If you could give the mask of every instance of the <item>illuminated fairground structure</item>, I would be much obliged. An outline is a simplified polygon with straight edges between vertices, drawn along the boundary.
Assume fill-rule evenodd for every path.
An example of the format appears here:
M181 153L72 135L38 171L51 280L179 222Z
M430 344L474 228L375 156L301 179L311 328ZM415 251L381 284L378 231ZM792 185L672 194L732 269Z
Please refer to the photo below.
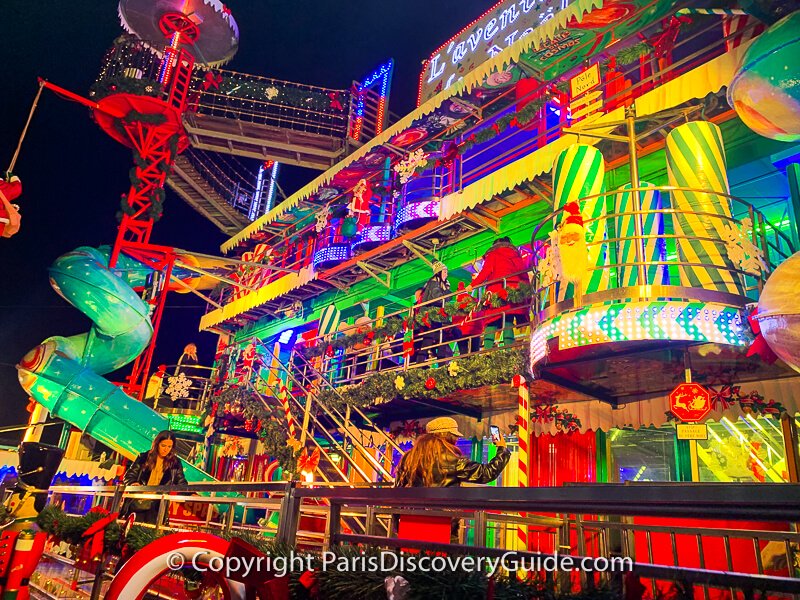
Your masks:
M420 75L418 108L390 124L387 102L393 65L387 62L349 90L320 89L212 68L194 73L181 118L188 148L177 156L166 183L231 237L220 248L226 259L186 258L175 266L215 277L217 284L203 295L209 303L199 329L220 334L215 362L206 372L161 369L129 390L154 405L159 418L179 434L178 446L195 481L227 481L193 485L193 503L165 502L165 488L146 488L174 529L241 530L311 549L349 544L448 551L457 518L459 542L488 557L508 549L633 559L640 579L625 577L626 597L641 598L676 592L705 596L800 593L797 558L800 349L797 310L800 183L799 15L782 3L750 2L718 8L657 0L501 1L432 52ZM399 462L432 417L454 417L463 453L480 462L495 457L489 429L498 425L514 455L493 488L391 489ZM106 57L93 99L124 92L158 96L164 49L137 36L120 39ZM114 578L108 598L134 597L166 569L131 559ZM52 487L75 513L93 504L119 507L119 488ZM277 202L274 194L279 162L325 170L301 190ZM606 574L562 572L542 579L556 590L622 581ZM63 584L48 574L64 556L52 559L32 580L39 588ZM150 561L176 547L165 541L144 546ZM229 542L204 537L195 543L226 555ZM22 368L35 373L40 356L27 356ZM128 458L111 434L97 437Z

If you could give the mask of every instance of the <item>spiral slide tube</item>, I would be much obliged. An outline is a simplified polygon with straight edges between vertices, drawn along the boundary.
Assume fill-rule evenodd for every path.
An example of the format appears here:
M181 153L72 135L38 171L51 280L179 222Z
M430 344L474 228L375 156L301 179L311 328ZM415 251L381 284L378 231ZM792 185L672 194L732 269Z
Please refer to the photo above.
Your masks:
M51 286L68 302L92 320L93 326L87 333L68 337L51 337L29 352L18 365L19 380L26 392L55 416L78 428L126 457L133 458L142 452L149 450L157 433L169 428L168 420L137 400L132 398L102 376L133 361L147 346L153 333L148 306L130 286L143 284L150 271L139 262L121 254L115 272L108 268L108 248L81 247L58 258L49 269ZM184 469L188 481L215 481L212 477L184 461Z

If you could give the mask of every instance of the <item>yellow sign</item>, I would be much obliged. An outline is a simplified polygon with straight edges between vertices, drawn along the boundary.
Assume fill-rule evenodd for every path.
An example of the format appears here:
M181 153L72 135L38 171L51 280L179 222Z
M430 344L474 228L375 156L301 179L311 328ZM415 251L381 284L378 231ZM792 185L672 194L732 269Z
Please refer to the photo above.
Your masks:
M585 92L599 85L600 83L600 73L599 64L596 63L577 75L570 80L570 88L571 96L573 99Z
M708 429L706 424L696 424L680 423L676 425L677 431L677 438L680 440L708 440Z

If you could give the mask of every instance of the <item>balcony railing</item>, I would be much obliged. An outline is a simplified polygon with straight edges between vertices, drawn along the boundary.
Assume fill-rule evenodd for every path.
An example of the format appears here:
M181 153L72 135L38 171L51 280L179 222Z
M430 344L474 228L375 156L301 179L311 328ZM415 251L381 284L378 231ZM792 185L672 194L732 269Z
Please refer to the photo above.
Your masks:
M124 497L157 500L161 507L156 526L161 528L169 511L171 531L205 531L224 536L250 534L272 536L276 541L309 550L334 550L340 544L379 549L415 548L427 552L488 557L529 563L549 557L570 557L579 566L584 558L601 559L592 565L615 563L621 568L604 572L601 568L578 569L537 567L530 569L551 591L589 590L598 585L621 586L623 579L638 578L656 598L673 582L706 598L716 593L753 598L756 591L778 594L800 594L800 581L795 570L800 536L793 526L800 518L796 501L800 491L794 484L723 485L713 484L609 484L538 488L505 488L487 487L382 489L378 486L277 483L193 484L184 488L139 486L124 492ZM420 517L458 524L458 541L438 540L427 531L415 539L398 539L397 524ZM50 489L55 501L61 494L86 494L97 504L115 511L123 499L121 487L56 486ZM254 524L270 522L277 515L277 527ZM207 497L235 493L240 497ZM187 502L185 511L175 508ZM97 585L107 576L101 572Z
M558 229L563 218L563 209L557 210L536 226L533 232L535 284L534 307L539 318L548 318L564 308L613 299L641 299L672 296L677 298L696 299L717 293L743 305L749 300L757 300L758 294L771 271L796 250L791 239L752 205L731 195L697 189L668 186L645 186L618 190L581 198L581 202L602 204L602 215L584 221L589 262L581 283L570 284L560 276L555 257L557 244L544 243L548 233ZM705 198L704 206L695 209L687 206L686 195ZM642 209L641 200L645 193L655 200ZM719 212L709 212L711 204L721 207ZM682 202L674 200L677 193L683 197Z

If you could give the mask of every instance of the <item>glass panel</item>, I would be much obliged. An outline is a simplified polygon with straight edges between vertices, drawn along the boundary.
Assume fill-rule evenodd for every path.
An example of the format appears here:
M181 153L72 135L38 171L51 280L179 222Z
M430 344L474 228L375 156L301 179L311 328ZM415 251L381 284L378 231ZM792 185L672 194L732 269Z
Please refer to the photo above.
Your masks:
M784 440L779 420L767 417L755 417L746 414L734 422L724 416L720 422L708 422L709 440L697 442L700 482L784 482L789 480L786 468Z
M676 481L675 438L674 429L670 424L661 428L613 429L608 433L610 462L609 479L613 482L638 481Z

